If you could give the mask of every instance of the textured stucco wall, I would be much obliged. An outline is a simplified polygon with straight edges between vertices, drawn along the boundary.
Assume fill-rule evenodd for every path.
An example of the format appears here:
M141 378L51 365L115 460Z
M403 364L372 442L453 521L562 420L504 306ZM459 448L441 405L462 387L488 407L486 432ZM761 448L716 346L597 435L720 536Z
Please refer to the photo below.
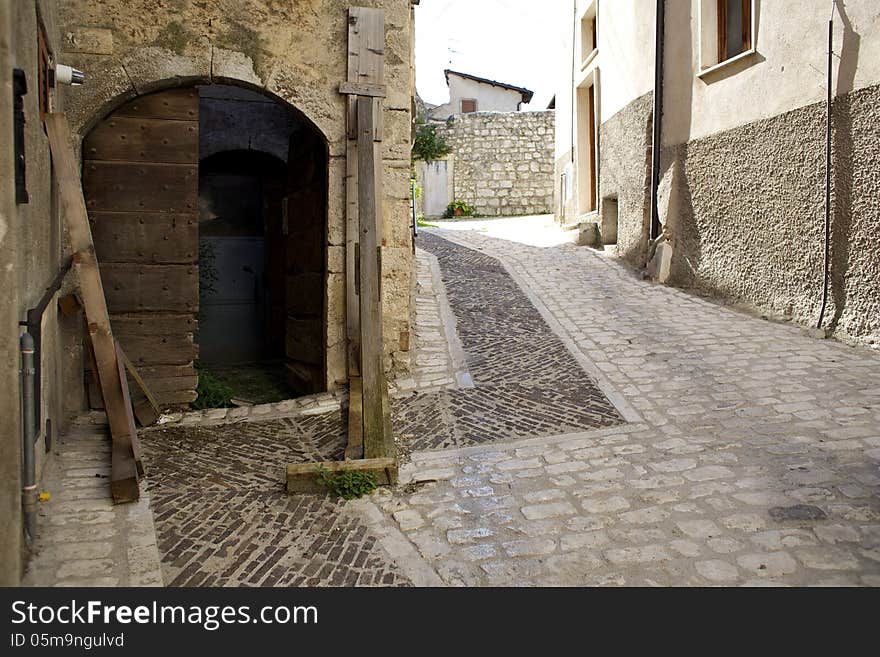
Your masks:
M453 195L455 200L465 201L479 214L489 216L510 216L548 213L553 212L554 174L553 157L554 111L539 112L483 113L460 115L438 131L452 148L453 166Z
M347 380L344 313L345 170L346 128L344 99L337 86L347 78L347 10L351 5L384 8L386 31L383 163L384 167L383 308L385 345L388 367L396 372L408 368L411 267L412 261L409 200L412 56L412 14L410 0L304 0L280 3L260 0L220 0L156 3L150 0L59 0L64 62L86 71L89 83L68 93L67 106L72 125L81 138L106 113L135 96L179 84L228 83L257 89L294 107L320 131L328 145L328 279L326 284L327 332L327 387Z
M599 127L599 210L600 232L605 243L614 243L613 234L607 223L612 213L609 198L617 201L617 254L635 266L644 264L648 245L648 229L650 221L651 144L652 110L653 94L648 93L625 107Z
M27 78L28 92L23 99L25 122L24 138L28 202L4 207L0 219L0 240L3 298L0 313L4 318L3 333L0 343L0 360L4 374L2 411L0 415L0 493L0 522L6 527L0 540L0 583L17 586L22 557L21 549L20 485L21 451L19 321L26 319L27 310L36 306L57 274L64 259L63 236L47 139L39 114L37 39L40 20L44 26L48 50L57 52L59 43L55 4L52 0L41 0L37 2L6 2L0 20L4 42L0 59L4 69L3 83L4 95L0 108L5 118L12 119L12 89L6 78L13 68L23 69ZM41 374L39 418L35 448L36 472L38 479L48 457L45 447L48 421L54 438L64 428L69 412L79 409L82 402L82 391L79 341L81 323L79 318L62 318L57 310L56 295L49 302L43 317L39 359ZM4 165L13 161L12 141L0 133L0 148ZM0 174L0 187L14 195L14 175L5 165ZM54 92L50 94L52 109L62 109L61 100ZM72 276L68 276L61 293L71 290Z
M824 227L824 154L825 107L819 103L663 151L665 176L675 169L678 211L670 219L674 247L672 281L676 284L701 288L768 313L809 325L816 322L821 301ZM835 99L833 152L832 277L825 326L834 329L837 338L880 347L880 261L877 244L880 227L880 106L880 87L874 86Z

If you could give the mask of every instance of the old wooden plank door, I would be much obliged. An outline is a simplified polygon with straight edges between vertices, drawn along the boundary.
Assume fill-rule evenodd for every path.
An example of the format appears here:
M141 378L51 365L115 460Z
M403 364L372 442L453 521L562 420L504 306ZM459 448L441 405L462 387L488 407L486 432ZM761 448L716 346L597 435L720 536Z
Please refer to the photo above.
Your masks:
M304 395L325 389L326 348L325 326L327 162L326 147L321 138L315 131L306 128L294 132L290 139L287 192L284 198L282 228L286 241L286 347L288 383L294 393Z
M177 88L140 97L120 107L95 126L83 142L83 188L114 333L161 405L181 405L195 400L197 383L193 363L198 351L193 338L198 308L198 226L199 100L196 88Z

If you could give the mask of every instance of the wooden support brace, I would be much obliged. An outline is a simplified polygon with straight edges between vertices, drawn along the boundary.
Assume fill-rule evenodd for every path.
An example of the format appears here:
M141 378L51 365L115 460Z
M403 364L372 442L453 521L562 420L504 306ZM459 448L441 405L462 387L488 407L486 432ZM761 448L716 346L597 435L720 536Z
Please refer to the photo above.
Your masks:
M160 417L160 413L157 401L133 364L117 342L117 350L118 356L123 362L128 375L135 384L136 390L132 397L132 405L135 416L140 425L145 427L154 425Z
M139 497L137 460L135 453L137 437L130 403L127 399L127 383L120 367L88 220L79 174L79 166L74 152L69 125L65 115L50 113L44 118L58 184L61 202L80 283L80 292L95 356L97 372L112 437L111 466L111 492L116 503L136 501Z
M340 85L338 93L359 96L365 96L382 98L386 98L386 87L382 84L377 84L350 82L345 82Z
M286 474L286 489L289 494L298 493L318 493L327 492L326 488L318 482L318 469L323 467L331 473L342 472L365 472L373 474L378 485L396 485L398 474L398 468L396 459L390 458L368 459L318 463L288 464Z

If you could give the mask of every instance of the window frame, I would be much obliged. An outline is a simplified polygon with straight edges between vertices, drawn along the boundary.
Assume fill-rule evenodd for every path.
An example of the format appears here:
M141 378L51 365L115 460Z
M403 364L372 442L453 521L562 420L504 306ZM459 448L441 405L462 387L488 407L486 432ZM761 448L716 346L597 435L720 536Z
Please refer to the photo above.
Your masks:
M461 114L472 113L478 113L478 103L476 98L460 98L460 105L459 109ZM464 102L472 102L474 110L469 111L465 111L464 106Z
M598 3L594 0L584 9L578 20L577 47L577 52L579 52L580 67L582 71L594 60L598 53L599 43ZM590 50L585 49L586 44L584 36L587 31L590 34L593 46Z
M744 12L749 12L743 23L743 51L736 55L723 59L726 55L726 15L727 0L700 0L699 5L700 12L699 25L699 69L695 76L702 78L710 76L716 71L740 61L756 53L756 26L757 0L741 0Z

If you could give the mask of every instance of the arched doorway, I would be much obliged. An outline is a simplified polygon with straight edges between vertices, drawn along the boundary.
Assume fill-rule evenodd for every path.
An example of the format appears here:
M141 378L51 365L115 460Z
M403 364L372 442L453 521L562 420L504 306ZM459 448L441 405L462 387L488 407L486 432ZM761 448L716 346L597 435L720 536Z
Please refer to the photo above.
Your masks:
M263 369L279 382L273 399L253 399L257 404L325 389L325 321L327 144L314 126L286 104L260 93L224 84L167 89L137 98L121 106L95 125L83 141L83 187L115 334L163 405L181 405L195 401L198 363L204 368L230 367Z

